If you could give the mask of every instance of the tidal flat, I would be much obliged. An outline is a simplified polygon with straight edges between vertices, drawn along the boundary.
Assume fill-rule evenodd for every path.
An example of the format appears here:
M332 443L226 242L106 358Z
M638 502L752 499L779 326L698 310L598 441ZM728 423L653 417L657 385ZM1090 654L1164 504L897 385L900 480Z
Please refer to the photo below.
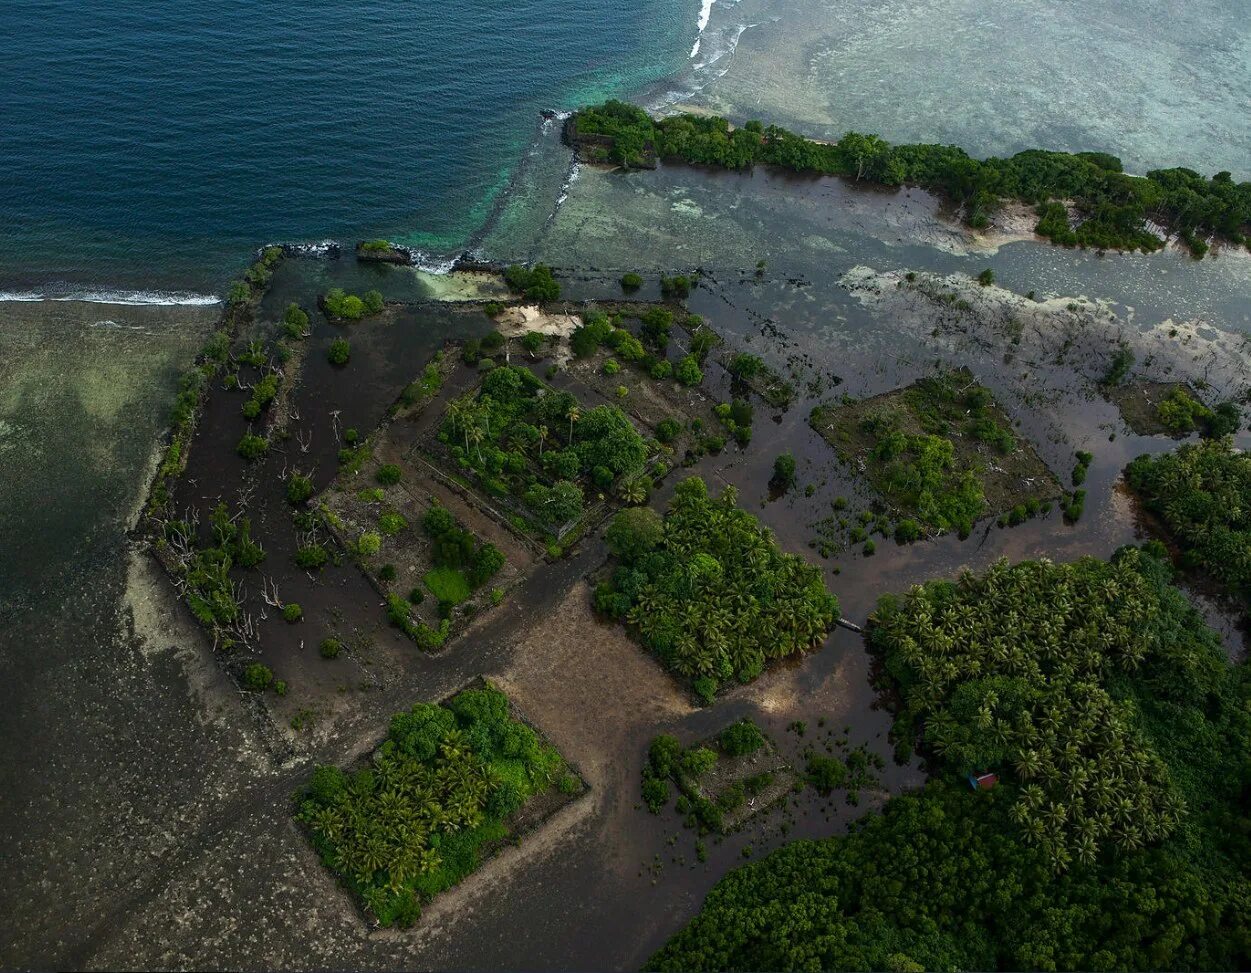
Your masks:
M44 957L55 930L78 929L57 948L62 963L87 966L322 965L564 968L638 965L694 912L707 889L733 864L799 836L826 834L922 778L918 765L894 766L886 736L890 722L870 686L871 661L855 634L836 628L824 646L701 709L625 631L595 619L586 580L605 558L601 540L588 536L569 558L542 565L435 657L424 654L387 623L378 595L349 560L314 577L282 567L295 549L281 472L294 465L308 471L319 490L336 476L343 429L371 430L445 341L485 335L492 327L480 307L415 296L407 268L369 268L367 281L390 301L384 315L341 326L313 313L305 364L294 389L292 433L254 470L234 455L245 391L213 389L199 427L181 500L205 510L250 488L253 531L269 552L261 570L308 613L294 626L271 614L261 627L261 659L289 684L286 696L247 694L214 659L211 643L142 552L125 561L117 523L100 527L119 560L96 560L92 585L64 595L63 627L93 634L63 661L41 704L67 732L48 741L38 771L49 793L81 795L55 814L41 809L34 791L6 795L28 832L18 851L34 889L47 860L85 877L74 895L29 893L9 911L16 962ZM1220 393L1246 391L1246 354L1242 336L1201 321L1187 341L1172 341L1169 312L1049 292L1027 301L1021 285L982 287L960 270L986 262L903 246L829 258L831 230L778 257L762 248L782 206L831 226L844 208L795 203L769 179L738 178L732 206L716 209L712 189L664 191L588 172L586 182L656 200L658 219L707 219L726 233L689 235L705 251L694 256L658 233L634 243L602 229L577 240L588 265L558 274L569 299L616 301L629 246L660 268L709 267L686 303L739 350L750 351L793 379L801 395L786 411L757 402L753 444L701 457L690 471L739 489L742 504L775 531L781 546L820 563L846 618L862 623L881 593L1007 558L1102 556L1145 535L1141 515L1114 483L1128 458L1172 448L1169 438L1134 436L1092 385L1120 340L1133 340L1162 377L1210 376L1208 346L1228 368ZM312 854L291 818L291 798L317 762L351 763L374 747L391 713L445 694L480 674L495 680L584 775L592 793L435 902L411 932L371 930ZM1058 512L1006 529L980 521L973 534L899 546L884 540L871 558L850 547L823 560L814 550L821 524L841 496L856 510L870 507L874 493L807 425L810 407L845 394L865 398L907 385L941 366L970 368L1055 475L1066 477L1076 449L1093 452L1086 511L1078 525L1063 524ZM638 805L638 780L648 739L662 730L693 744L743 715L757 720L792 763L816 735L818 718L887 759L879 781L855 807L807 792L696 857L677 818L655 818ZM354 262L291 259L279 267L256 316L267 327L295 300L311 310L329 286L364 286ZM160 393L198 342L184 337L159 360L144 436L120 492L136 507L161 424ZM796 455L800 488L770 502L769 467L782 450ZM1215 599L1208 605L1234 656L1243 651L1236 619ZM344 633L353 649L330 661L315 650L324 630ZM1106 259L1129 277L1145 266L1174 266L1167 255ZM353 359L341 370L326 362L326 348L341 333L351 338ZM731 376L713 367L703 385L711 401L731 396ZM559 211L552 236L579 231L576 205ZM1023 245L1063 257L1074 280L1094 258ZM198 310L195 331L209 332L215 314ZM960 293L968 308L934 300L948 291ZM655 270L648 277L639 298L655 299ZM1066 334L1087 343L1064 358ZM763 275L754 273L757 252L770 256ZM263 605L254 581L248 604Z

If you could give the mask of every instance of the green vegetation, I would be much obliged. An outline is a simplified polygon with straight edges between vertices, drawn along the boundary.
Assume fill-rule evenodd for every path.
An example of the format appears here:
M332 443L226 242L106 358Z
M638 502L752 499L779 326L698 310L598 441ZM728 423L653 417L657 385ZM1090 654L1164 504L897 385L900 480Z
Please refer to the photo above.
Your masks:
M1077 461L1071 475L1071 481L1074 487L1080 486L1085 482L1089 467L1093 460L1093 454L1086 451L1077 451L1075 455Z
M465 690L442 705L420 704L392 718L389 735L364 768L350 775L332 766L318 766L300 799L296 818L303 824L324 864L333 871L383 926L410 926L420 915L421 905L473 872L512 833L516 817L530 799L554 787L565 794L579 790L576 778L570 786L563 758L528 726L510 716L508 699L489 683L485 688Z
M773 489L779 492L785 492L794 486L796 478L796 461L793 455L789 453L785 453L778 456L774 462L770 485Z
M1237 404L1229 401L1221 403L1213 411L1199 401L1183 386L1176 386L1156 406L1156 415L1162 425L1173 435L1182 436L1198 430L1206 437L1217 438L1235 433L1241 424L1241 411Z
M1172 453L1156 457L1141 455L1126 468L1126 480L1151 511L1159 516L1172 538L1181 546L1183 566L1204 572L1245 605L1251 607L1251 456L1235 450L1227 439L1183 445Z
M685 818L685 825L702 837L710 832L727 832L738 826L747 817L781 797L791 789L794 778L762 731L752 720L744 718L704 743L684 749L675 737L661 734L652 740L642 773L641 794L650 812L658 815L669 801L669 780L676 782L681 792L676 804L677 809Z
M252 396L243 404L241 412L247 420L255 420L264 409L268 407L277 394L280 378L279 373L269 372L260 378L254 385L252 389Z
M383 309L384 303L381 293L373 289L360 296L349 294L339 288L332 288L323 298L323 306L327 315L332 318L352 321L360 319L367 315L377 314Z
M386 239L373 239L375 240L364 241L360 243L358 249L368 253L383 253L391 251L391 244Z
M291 340L300 340L307 336L309 325L309 316L298 304L290 303L284 311L283 320L283 331L286 337Z
M719 736L720 745L724 752L732 756L742 756L753 753L761 747L765 742L764 734L754 722L745 718L723 730Z
M274 672L267 666L260 663L251 663L243 671L243 684L246 689L256 692L262 692L272 686L274 682Z
M504 274L505 280L511 290L529 299L541 303L558 300L561 292L559 284L555 281L550 267L543 264L537 264L530 268L519 265L511 265Z
M649 448L624 413L615 406L598 406L583 413L573 395L551 389L525 368L502 366L485 375L478 390L451 402L438 435L462 468L475 472L490 495L516 498L545 527L556 531L583 516L584 484L604 491L643 472Z
M375 478L380 485L387 486L391 486L399 483L403 475L402 470L398 465L392 464L381 464L375 474Z
M643 285L643 279L638 273L632 272L628 272L621 277L620 283L623 290L628 292L637 290Z
M1100 383L1109 388L1113 388L1123 384L1133 366L1135 359L1134 353L1126 345L1120 345Z
M423 582L439 602L444 602L454 605L469 600L472 590L465 576L460 570L449 567L439 567L427 572L423 578Z
M958 370L920 379L910 387L862 401L816 407L809 422L847 461L863 462L868 478L896 513L929 529L969 535L974 522L984 514L1008 510L1041 500L1036 494L1059 487L1030 447L1017 441L1006 418L986 388L977 384L968 371Z
M300 621L303 617L303 609L298 603L288 602L283 606L282 613L283 619L289 623L294 623Z
M324 546L318 543L310 543L298 547L294 556L297 566L305 570L319 570L327 564L330 559L329 553Z
M983 576L929 584L880 608L871 636L904 698L899 732L919 731L940 775L918 794L894 798L844 836L794 843L724 878L710 893L699 916L650 960L649 970L983 969L990 970L1245 969L1251 943L1251 821L1251 684L1245 667L1227 664L1218 638L1168 581L1168 566L1148 552L1125 548L1109 563L999 565ZM960 775L967 768L998 771L998 787L974 791ZM833 780L838 768L819 762L809 772Z
M1245 242L1251 218L1251 182L1235 183L1227 171L1208 179L1187 168L1152 170L1144 178L1124 174L1119 158L1096 152L1071 153L1029 150L1004 159L975 160L954 145L891 145L876 136L849 132L833 145L811 141L780 128L751 122L733 131L725 118L678 114L655 121L640 108L614 101L578 112L574 124L575 137L606 138L607 144L580 144L588 158L641 167L657 157L680 159L689 163L740 169L767 163L799 171L833 174L890 186L918 185L962 207L971 226L982 227L1003 198L1037 204L1039 220L1035 231L1061 245L1153 250L1164 244L1147 226L1148 217L1179 234L1199 257L1204 249L1198 235L1216 235L1238 245ZM1072 227L1062 200L1074 200L1081 220Z
M246 460L253 461L264 455L268 448L268 441L263 437L248 433L241 438L236 448L237 454Z
M982 286L991 286L995 281L995 275L993 269L987 268L978 274L976 280Z
M338 639L333 637L328 637L323 639L319 646L319 653L323 659L335 659L342 653L344 646L342 642Z
M347 364L350 358L350 344L345 338L335 338L330 344L328 349L327 356L329 362L334 365L339 366L343 366Z
M625 622L649 650L673 671L692 680L693 689L709 703L722 682L733 679L746 683L760 674L767 661L783 658L819 645L838 617L838 600L826 591L819 570L795 556L783 553L768 530L752 515L736 507L737 492L728 486L717 499L710 496L703 481L693 476L679 484L663 520L647 507L618 513L606 535L618 563L611 579L596 587L596 609Z

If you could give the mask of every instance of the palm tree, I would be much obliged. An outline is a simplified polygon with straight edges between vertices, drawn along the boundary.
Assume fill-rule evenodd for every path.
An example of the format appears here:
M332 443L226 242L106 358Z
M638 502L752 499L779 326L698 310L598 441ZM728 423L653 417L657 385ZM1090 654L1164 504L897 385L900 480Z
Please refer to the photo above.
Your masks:
M540 425L538 430L539 458L541 460L543 453L543 448L545 443L549 436L549 431L547 425Z
M569 439L570 445L572 445L574 436L574 425L581 419L581 412L577 405L570 406L567 416L570 424Z

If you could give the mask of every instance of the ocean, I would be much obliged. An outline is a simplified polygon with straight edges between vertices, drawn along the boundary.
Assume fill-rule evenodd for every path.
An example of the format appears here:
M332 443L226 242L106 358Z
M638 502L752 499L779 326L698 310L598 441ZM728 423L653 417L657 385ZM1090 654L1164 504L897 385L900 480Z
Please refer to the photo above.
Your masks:
M711 6L708 0L641 0L628 4L595 0L525 0L504 6L479 0L456 4L366 0L352 3L270 4L254 0L79 3L68 0L12 0L0 6L0 86L4 104L0 143L0 291L59 294L216 290L263 242L387 236L445 257L471 244L508 187L546 109L559 110L654 83L686 63Z

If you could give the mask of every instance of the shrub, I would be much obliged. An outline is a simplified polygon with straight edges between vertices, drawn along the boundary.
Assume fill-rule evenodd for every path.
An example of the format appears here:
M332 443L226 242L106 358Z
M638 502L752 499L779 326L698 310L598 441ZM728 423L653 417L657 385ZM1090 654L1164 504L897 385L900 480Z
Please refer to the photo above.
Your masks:
M292 623L302 620L303 614L302 608L298 603L288 602L283 606L282 614L285 621Z
M334 365L339 366L343 366L347 364L350 358L350 344L346 339L340 338L336 338L331 343L328 349L327 356L329 362Z
M607 376L612 376L618 374L621 370L621 366L615 359L609 358L604 361L602 368L603 374Z
M370 556L375 555L380 551L381 541L379 534L372 532L363 532L357 542L357 553L362 556Z
M244 435L240 440L236 448L238 455L249 461L256 460L267 451L268 443L265 438L250 433Z
M669 787L667 779L644 775L642 786L642 796L645 803L651 813L658 814L668 801L669 797Z
M325 547L317 543L312 543L298 548L295 554L295 561L298 567L307 570L317 570L323 567L329 560L329 555Z
M483 307L483 311L486 316L493 319L503 313L505 307L501 302L495 301L487 302Z
M788 452L780 455L775 460L770 485L780 491L786 491L794 485L796 477L796 461L793 455Z
M628 561L636 560L659 547L664 537L663 521L658 513L647 507L634 507L620 512L615 515L606 532L605 538L610 549L618 557Z
M698 778L713 768L717 761L717 755L715 751L705 747L695 747L684 752L681 757L680 766L682 773L691 778Z
M542 347L544 341L544 336L539 332L528 332L521 338L521 346L534 358Z
M378 469L375 475L376 481L384 486L390 486L399 483L402 478L402 470L398 465L392 464L383 464Z
M679 741L671 735L662 734L654 737L649 746L649 762L656 775L662 777L667 777L676 772L682 753L682 748Z
M342 642L336 638L332 637L327 637L320 642L319 650L321 657L327 659L335 659L342 652L343 646Z
M313 496L314 488L311 478L294 471L288 479L287 488L287 498L289 502L296 505L304 503Z
M894 536L896 541L900 543L910 543L919 539L922 533L920 525L915 521L911 519L904 519L895 524Z
M274 680L274 672L267 666L260 663L252 663L245 668L243 674L243 683L246 689L257 692L261 692L270 687Z
M667 277L662 275L660 279L660 291L665 298L681 299L688 298L692 282L689 277L682 275Z
M674 372L676 380L686 386L697 386L702 380L703 374L696 356L688 353L677 365Z
M641 276L634 272L628 272L622 276L620 282L621 286L624 291L636 291L642 286L643 280Z
M673 442L681 432L681 424L676 420L672 418L667 418L658 423L655 432L657 440L665 445Z
M741 756L756 752L765 742L765 738L759 727L749 719L743 719L722 731L719 737L720 746L729 756Z
M384 306L383 297L379 291L375 290L369 290L363 297L363 302L365 313L374 314L381 312Z
M808 781L819 793L826 795L843 784L847 773L846 765L836 757L813 754L807 758L806 772Z
M393 536L408 527L408 522L402 515L397 512L386 512L379 517L378 526L380 533L387 536Z
M993 269L987 267L977 275L977 281L983 287L992 285L995 280L995 275Z

